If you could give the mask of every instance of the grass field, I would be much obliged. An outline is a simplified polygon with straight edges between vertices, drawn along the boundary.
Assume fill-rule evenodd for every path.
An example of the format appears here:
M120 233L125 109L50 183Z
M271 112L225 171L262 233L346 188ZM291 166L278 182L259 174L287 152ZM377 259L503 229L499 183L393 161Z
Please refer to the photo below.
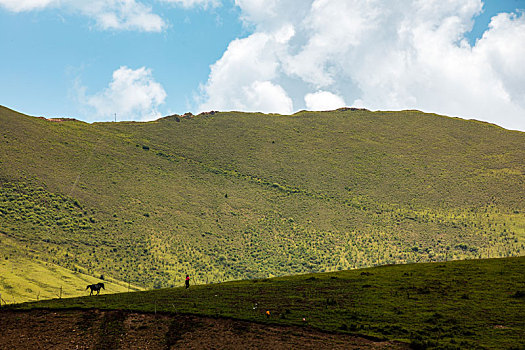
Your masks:
M93 308L149 312L186 313L247 320L261 323L308 326L327 331L360 334L385 339L409 342L416 349L432 348L453 349L522 349L525 345L525 257L515 258L478 260L386 266L373 268L287 277L238 281L209 285L191 286L187 291L183 287L131 293L107 294L94 297L59 299L10 306L22 310L38 308L60 309ZM272 317L265 317L268 309Z
M0 107L0 238L10 244L0 246L0 275L19 269L15 263L29 257L37 261L96 278L103 276L149 289L179 285L187 272L199 283L343 270L388 264L515 256L523 256L525 249L525 134L482 123L412 111L386 112L351 110L324 112L301 112L291 116L231 112L193 116L173 116L147 123L85 123L77 121L56 122L28 116ZM21 297L45 292L13 281L9 283ZM47 285L48 273L43 270L35 279ZM8 291L0 284L0 294Z
M49 262L40 261L32 256L28 255L16 254L17 244L5 237L0 236L0 243L3 252L11 252L8 259L4 259L0 260L0 287L2 304L7 304L46 299L87 295L86 285L101 282L105 282L108 292L114 293L128 291L136 291L142 289L134 285L127 284L109 277L99 276L104 278L104 280L59 266Z

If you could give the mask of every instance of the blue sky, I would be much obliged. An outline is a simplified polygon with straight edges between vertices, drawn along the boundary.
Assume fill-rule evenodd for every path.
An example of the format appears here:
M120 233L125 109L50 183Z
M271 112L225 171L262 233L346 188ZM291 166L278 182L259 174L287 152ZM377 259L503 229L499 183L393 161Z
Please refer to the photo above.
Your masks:
M231 40L247 34L239 18L238 10L231 4L209 11L198 8L187 9L171 6L158 8L170 25L163 33L130 30L100 30L92 20L81 15L66 13L53 9L16 13L0 9L0 43L4 53L0 59L0 75L5 83L0 86L0 103L29 114L86 118L75 101L75 84L80 81L91 94L106 87L111 78L112 72L123 65L136 69L143 66L149 67L168 94L162 112L182 113L191 109L193 95L201 83L206 82L209 72L209 65L219 59Z
M475 40L481 38L482 34L487 30L491 18L499 13L503 12L512 13L521 10L525 9L525 0L484 0L483 3L484 4L482 13L475 17L475 22L471 32L466 35L471 43L474 44Z
M383 110L414 109L488 121L513 129L525 130L525 74L521 62L525 62L524 17L525 0L471 0L427 1L433 6L422 8L417 1L373 1L367 5L351 0L266 0L124 0L94 0L91 8L77 0L0 0L0 104L30 115L74 117L86 121L112 120L115 112L119 120L151 120L163 115L211 109L292 113L301 109L323 110L347 105Z

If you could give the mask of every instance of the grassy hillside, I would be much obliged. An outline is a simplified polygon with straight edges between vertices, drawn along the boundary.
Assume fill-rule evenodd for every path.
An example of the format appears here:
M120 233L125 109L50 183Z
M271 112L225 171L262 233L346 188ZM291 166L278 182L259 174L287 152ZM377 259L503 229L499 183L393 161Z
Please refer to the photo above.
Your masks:
M0 111L0 236L12 242L13 250L0 246L0 253L6 261L30 254L32 259L96 277L102 275L150 288L181 284L184 275L189 272L198 283L337 270L385 264L523 255L525 247L525 133L510 131L489 124L410 111L394 112L372 112L364 110L342 110L330 112L301 112L291 116L252 114L232 112L189 116L173 116L146 123L85 123L77 121L53 121L26 116L2 107ZM6 294L6 287L0 285L0 293ZM7 263L1 269L13 268Z
M15 254L11 251L9 255L12 258L5 260L0 260L0 290L1 304L8 304L21 302L64 297L72 297L88 295L90 290L86 290L86 285L97 283L102 280L76 271L72 271L52 263L42 261L37 258L35 259L30 256L24 256L20 254ZM120 292L141 290L141 288L107 277L103 281L107 287L107 292L117 293ZM10 241L4 237L0 237L0 242L3 246L2 252L9 251L9 248L14 248Z
M338 333L352 333L408 342L416 349L433 348L456 349L522 349L525 345L525 274L525 257L515 258L478 260L387 266L365 269L277 278L248 280L209 285L191 286L188 290L179 288L68 299L57 299L35 303L20 304L12 307L19 309L88 309L93 308L147 312L187 313L220 317L227 317L277 325L301 325ZM272 317L267 318L265 314L268 309Z

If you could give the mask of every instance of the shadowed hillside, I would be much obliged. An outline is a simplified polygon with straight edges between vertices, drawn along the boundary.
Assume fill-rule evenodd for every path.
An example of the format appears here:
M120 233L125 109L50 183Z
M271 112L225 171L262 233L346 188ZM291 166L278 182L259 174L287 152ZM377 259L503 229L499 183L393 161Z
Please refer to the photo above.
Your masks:
M181 284L184 273L189 272L197 283L344 269L396 263L523 255L525 240L525 134L484 123L411 111L393 112L372 112L364 110L341 110L329 112L301 112L291 116L240 113L235 112L165 117L152 123L85 123L71 120L53 121L26 116L0 107L0 238L11 243L0 248L7 269L20 255L97 277L103 275L151 288ZM0 291L5 295L11 286L5 279L0 280Z

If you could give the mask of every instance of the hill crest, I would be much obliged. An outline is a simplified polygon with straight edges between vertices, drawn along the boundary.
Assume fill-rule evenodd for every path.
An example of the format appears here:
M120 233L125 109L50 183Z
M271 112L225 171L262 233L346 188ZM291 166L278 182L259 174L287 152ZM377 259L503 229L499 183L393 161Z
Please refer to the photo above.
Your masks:
M525 240L525 177L525 133L509 131L489 124L410 111L390 112L351 111L304 112L289 116L226 112L189 117L178 123L169 118L145 123L51 123L3 108L0 112L0 236L13 240L13 249L1 251L8 257L24 255L31 249L35 258L95 276L104 275L149 288L175 285L189 272L200 283L311 272L339 270L385 264L523 255Z

